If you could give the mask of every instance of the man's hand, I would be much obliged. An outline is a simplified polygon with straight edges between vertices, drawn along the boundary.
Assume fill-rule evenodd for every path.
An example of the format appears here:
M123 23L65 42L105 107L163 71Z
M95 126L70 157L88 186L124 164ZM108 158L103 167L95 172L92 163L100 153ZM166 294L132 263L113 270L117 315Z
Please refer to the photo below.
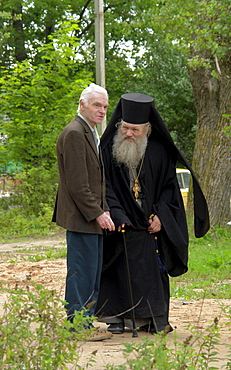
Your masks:
M102 229L108 229L109 231L113 231L115 230L115 226L110 216L110 213L107 211L105 212L96 218L96 220Z
M148 230L150 234L155 233L161 230L161 222L158 216L156 215L151 219L149 219L149 221L150 227L149 225Z

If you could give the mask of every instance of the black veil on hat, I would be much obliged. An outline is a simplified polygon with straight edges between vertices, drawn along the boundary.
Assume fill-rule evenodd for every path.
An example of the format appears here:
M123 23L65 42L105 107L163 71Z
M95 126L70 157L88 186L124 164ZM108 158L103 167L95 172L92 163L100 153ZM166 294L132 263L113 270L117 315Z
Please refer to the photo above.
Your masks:
M141 124L145 123L150 122L152 129L152 134L154 133L166 140L176 149L170 134L162 119L157 111L154 106L154 102L153 98L147 95L138 93L129 93L121 96L121 98L110 120L108 125L103 134L101 140L101 145L102 149L106 146L113 137L117 129L116 124L117 123L122 120L128 123L137 124Z
M153 98L147 95L138 93L129 93L121 96L120 100L110 120L108 125L103 134L101 140L101 148L104 149L113 138L117 129L116 125L121 119L128 123L139 124L150 122L152 129L151 135L155 135L177 155L177 160L191 172L193 183L194 207L194 228L195 236L199 238L204 236L210 228L208 206L198 181L190 165L178 148L176 147L168 130L161 117L155 107Z

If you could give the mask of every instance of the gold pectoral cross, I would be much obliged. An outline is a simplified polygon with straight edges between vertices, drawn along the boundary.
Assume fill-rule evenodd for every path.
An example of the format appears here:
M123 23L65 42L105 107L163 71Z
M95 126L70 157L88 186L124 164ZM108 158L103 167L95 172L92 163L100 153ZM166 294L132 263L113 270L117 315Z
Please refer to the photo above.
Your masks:
M138 179L135 179L135 183L132 189L134 193L134 195L136 199L137 203L138 202L139 192L141 191L141 187L139 185Z

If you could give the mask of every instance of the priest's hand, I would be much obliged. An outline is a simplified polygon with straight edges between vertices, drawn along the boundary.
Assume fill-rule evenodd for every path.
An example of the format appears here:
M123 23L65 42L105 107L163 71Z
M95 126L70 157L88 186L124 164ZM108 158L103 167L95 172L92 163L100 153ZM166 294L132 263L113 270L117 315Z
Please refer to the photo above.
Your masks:
M125 224L120 225L117 230L118 230L119 233L125 226L126 224L126 226L130 226L130 224L126 223L127 224L123 223Z
M161 230L161 222L158 216L156 215L154 216L152 217L154 218L149 219L149 225L148 230L150 234L158 232Z
M96 220L102 229L108 229L109 231L113 231L115 230L115 226L110 216L110 213L107 211L105 212L96 218Z

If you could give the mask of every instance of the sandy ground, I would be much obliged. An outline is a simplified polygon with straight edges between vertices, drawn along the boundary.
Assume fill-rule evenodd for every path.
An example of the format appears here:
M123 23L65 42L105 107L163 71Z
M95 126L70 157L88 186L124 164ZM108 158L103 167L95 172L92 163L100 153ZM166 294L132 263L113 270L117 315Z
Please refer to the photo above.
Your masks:
M40 283L50 289L55 289L63 298L64 294L66 269L66 263L65 259L60 259L53 261L42 260L37 262L30 262L22 259L29 254L38 254L46 247L52 247L57 248L64 247L66 239L62 239L54 240L55 239L0 244L0 281L12 284L12 288L16 285L24 285L28 278ZM231 299L222 300L208 299L194 301L184 301L176 299L171 299L170 306L170 323L175 328L174 332L168 334L169 340L173 345L175 333L177 336L177 340L182 342L191 335L187 326L190 324L203 331L207 329L213 322L215 318L219 318L220 332L220 343L218 347L219 351L217 358L218 362L213 365L220 369L228 362L228 354L231 348L231 326L227 324L229 320L224 314L222 310L222 306L230 306ZM145 335L152 339L153 335L142 332L138 332L138 338L132 338L132 331L126 330L124 334L120 335L115 335L110 339L100 342L87 342L82 345L80 351L80 358L79 365L86 369L103 370L107 364L119 365L125 362L123 355L124 343L133 342L139 343ZM0 315L3 311L2 306L6 298L5 294L0 292ZM106 330L106 325L102 323L96 323L100 330ZM93 357L95 362L88 368L88 358ZM18 263L12 263L14 259Z

